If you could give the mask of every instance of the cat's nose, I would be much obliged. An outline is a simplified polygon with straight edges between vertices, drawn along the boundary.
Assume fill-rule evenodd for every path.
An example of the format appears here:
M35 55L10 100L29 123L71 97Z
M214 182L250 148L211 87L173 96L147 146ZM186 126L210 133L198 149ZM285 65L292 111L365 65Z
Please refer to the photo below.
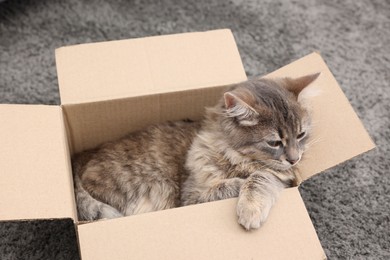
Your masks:
M287 147L286 156L286 161L290 163L291 165L295 165L300 159L300 155L297 148L293 145L291 145L288 149Z
M293 158L295 159L287 158L289 159L285 159L292 165L296 164L299 160L299 158Z

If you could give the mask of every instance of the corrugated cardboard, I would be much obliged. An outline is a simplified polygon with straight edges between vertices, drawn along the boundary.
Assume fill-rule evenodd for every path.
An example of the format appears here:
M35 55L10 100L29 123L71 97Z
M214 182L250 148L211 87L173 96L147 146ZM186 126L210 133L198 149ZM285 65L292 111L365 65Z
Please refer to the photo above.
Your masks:
M16 112L6 107L0 107L9 122L0 129L2 135L9 137L17 127L17 136L23 136L23 126L17 122L25 120L34 131L25 139L28 152L20 144L16 152L6 156L3 162L7 164L22 153L29 158L23 167L8 166L7 178L0 174L1 182L20 183L8 175L18 175L19 168L26 172L27 164L33 161L31 173L31 187L24 181L13 193L23 190L24 196L42 189L43 185L33 179L47 178L45 184L52 184L57 190L47 211L50 218L59 207L65 216L72 216L75 220L74 201L70 194L73 190L69 168L69 149L71 153L80 152L144 127L152 123L187 118L198 120L203 116L204 107L214 105L227 85L245 80L246 76L232 34L228 29L201 33L193 33L65 47L56 51L57 67L61 94L62 106L52 108L42 107L43 115L49 110L58 115L44 116L48 129L41 133L42 121L34 119L35 108L28 106ZM79 225L80 248L83 259L277 259L325 259L324 254L296 187L285 190L271 212L267 223L259 230L246 232L238 225L235 212L236 199L215 202L111 220ZM315 72L323 73L312 87L320 90L320 95L311 99L315 126L313 135L315 140L299 170L300 181L375 147L320 55L313 53L267 76L291 76L296 77ZM52 153L53 168L59 177L54 180L44 164L36 158L41 153ZM16 206L12 218L36 218L32 212L24 214L22 206ZM20 203L20 198L9 200L5 193L0 193L5 208L13 207L11 203ZM13 146L13 142L19 142L15 137L0 148L5 155ZM46 147L57 144L54 152ZM63 199L69 204L58 205ZM45 199L42 195L36 207ZM9 120L15 116L20 119ZM66 127L67 139L64 132Z
M237 82L247 79L233 36L229 30L216 30L216 31L192 33L107 42L96 44L85 44L68 47L63 47L56 50L56 60L60 91L62 104L80 103L98 101L104 101L110 99L139 96L185 90L196 89L200 87L219 86Z
M168 121L181 120L187 118L194 120L198 120L202 117L205 107L214 105L216 101L221 95L222 88L218 88L196 89L143 96L88 103L64 105L63 109L67 119L72 150L75 153L95 147L105 142L115 140L130 132L142 129L151 124Z
M177 120L185 118L200 119L204 111L204 107L214 105L215 101L219 96L221 90L210 89L206 92L198 89L210 87L222 86L243 81L247 79L233 36L229 30L219 30L209 32L181 34L139 39L115 41L96 44L85 44L68 47L63 47L56 50L56 58L61 100L68 119L72 143L72 151L77 152L94 147L99 144L119 138L129 132L141 129L148 125L169 120Z
M219 259L295 259L303 260L326 259L297 188L291 188L284 191L270 214L269 219L263 227L259 230L248 232L238 225L235 212L236 199L232 199L140 215L83 225L78 227L80 245L83 259L103 260L108 259Z
M0 135L1 139L0 148L0 220L28 219L59 218L67 217L75 219L77 215L75 205L68 147L65 137L65 132L61 107L55 106L27 105L0 105Z

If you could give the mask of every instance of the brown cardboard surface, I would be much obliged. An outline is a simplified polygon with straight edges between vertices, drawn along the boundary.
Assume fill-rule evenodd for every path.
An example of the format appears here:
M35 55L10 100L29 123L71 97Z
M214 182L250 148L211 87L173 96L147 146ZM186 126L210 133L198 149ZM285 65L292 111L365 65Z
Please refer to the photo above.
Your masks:
M231 30L216 30L205 32L189 33L154 37L89 44L84 44L56 49L56 56L57 70L62 104L81 103L154 94L193 89L201 87L218 86L229 84L245 80L246 76L241 61Z
M358 155L374 148L375 146L335 79L324 61L318 53L312 53L266 76L269 77L297 77L314 73L321 72L321 74L315 82L309 88L317 89L318 95L309 98L308 103L312 110L312 114L313 124L311 144L299 166L299 170L302 180L306 180L312 176L336 165Z
M236 199L226 200L140 215L111 220L92 223L78 226L81 255L83 260L116 259L224 259L285 259L314 260L326 258L298 191L296 187L285 190L281 195L278 202L272 210L268 220L261 229L250 232L244 231L237 222L235 211Z
M67 119L69 139L71 142L72 152L76 153L84 150L93 148L105 142L115 140L131 132L142 129L151 124L163 122L170 120L172 121L185 119L200 120L204 113L204 107L213 106L220 97L223 87L216 87L214 88L198 89L161 94L150 95L130 98L73 105L64 105L63 108Z
M76 213L70 167L61 108L57 106L23 105L0 105L0 163L1 167L0 174L0 220L55 218L69 217L75 219Z

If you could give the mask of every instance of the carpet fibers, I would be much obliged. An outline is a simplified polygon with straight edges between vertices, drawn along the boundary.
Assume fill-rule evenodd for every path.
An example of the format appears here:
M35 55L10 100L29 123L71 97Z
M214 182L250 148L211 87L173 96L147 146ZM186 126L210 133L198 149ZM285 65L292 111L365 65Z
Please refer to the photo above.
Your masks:
M321 53L372 138L377 145L376 149L331 169L305 182L300 188L301 193L322 244L329 259L390 259L390 88L390 2L382 0L336 0L322 1L318 0L206 1L179 1L71 0L8 0L0 2L0 103L59 104L59 97L54 56L54 49L61 46L81 43L123 39L147 36L224 28L230 28L233 32L248 76L263 75L276 69L315 50ZM60 232L62 238L56 242L48 242L58 237L46 235L51 232L58 234L58 227L66 227L60 223L40 224L11 223L3 222L0 226L0 234L13 234L0 236L0 259L68 259L77 258L77 247L71 238L75 234L71 232ZM43 234L34 237L47 243L34 243L39 249L27 245L31 234ZM60 241L69 245L50 246ZM19 247L26 251L15 252Z

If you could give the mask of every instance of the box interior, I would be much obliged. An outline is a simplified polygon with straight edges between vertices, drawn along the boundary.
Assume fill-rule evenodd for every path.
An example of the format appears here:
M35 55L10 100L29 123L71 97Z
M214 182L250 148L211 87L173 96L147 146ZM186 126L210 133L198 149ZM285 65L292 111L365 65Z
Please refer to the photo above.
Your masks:
M166 88L165 93L142 95L118 99L74 104L66 104L62 106L67 121L68 137L72 154L93 148L105 142L115 140L131 132L139 130L149 125L158 123L185 119L200 120L203 116L205 107L213 106L221 98L224 91L230 84L222 86L202 87L186 90L185 86L180 90ZM310 147L301 161L297 170L297 185L308 178L374 147L373 143L327 66L319 54L313 53L265 76L270 78L275 77L297 77L321 71L319 78L308 88L315 90L316 95L308 98L306 102L311 111L313 120L312 136L310 141ZM131 88L139 88L135 86Z
M62 108L66 119L69 145L72 155L76 153L96 147L104 142L117 140L127 134L144 128L149 125L169 121L174 121L186 119L197 120L201 120L205 107L213 106L220 97L225 87L204 88L143 96L118 99L114 100L100 101L88 103L63 105Z

